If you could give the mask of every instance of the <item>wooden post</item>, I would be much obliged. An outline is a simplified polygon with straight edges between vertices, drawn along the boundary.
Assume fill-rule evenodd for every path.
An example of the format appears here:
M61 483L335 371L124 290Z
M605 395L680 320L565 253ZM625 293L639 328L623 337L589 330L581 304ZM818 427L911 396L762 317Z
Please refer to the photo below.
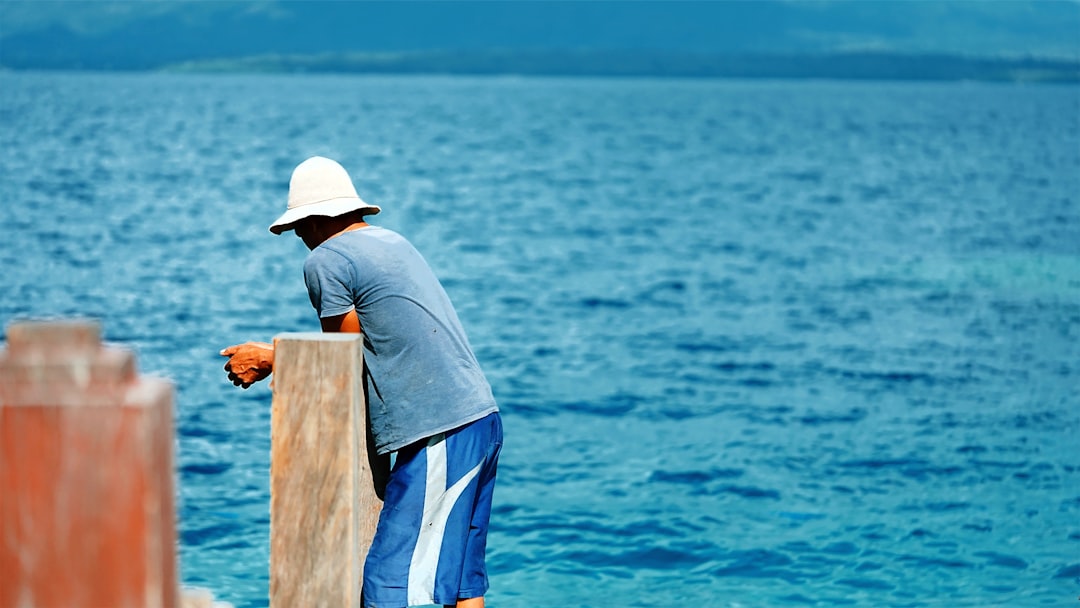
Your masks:
M372 469L374 447L369 448L362 368L362 337L357 334L296 333L276 336L271 427L271 487L270 608L310 606L360 607L363 565L377 524L381 503L375 491Z
M134 354L126 350L102 347L98 325L86 322L23 322L8 327L6 350L0 351L0 608L31 606L98 607L175 607L179 603L173 485L172 387L167 381L137 377Z

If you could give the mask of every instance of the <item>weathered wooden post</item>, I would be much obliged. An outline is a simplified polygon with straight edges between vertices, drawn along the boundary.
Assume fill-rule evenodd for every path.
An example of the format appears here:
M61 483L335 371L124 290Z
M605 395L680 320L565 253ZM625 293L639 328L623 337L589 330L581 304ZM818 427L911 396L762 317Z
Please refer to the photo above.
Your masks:
M6 350L0 350L0 608L31 606L76 608L171 607L179 604L173 485L172 387L167 381L137 377L134 354L126 350L101 346L99 326L89 322L22 322L8 327Z
M362 337L355 334L297 333L276 336L271 427L271 530L270 607L277 608L308 606L360 607L363 564L376 528L381 501L376 494L368 445L367 416L362 373Z

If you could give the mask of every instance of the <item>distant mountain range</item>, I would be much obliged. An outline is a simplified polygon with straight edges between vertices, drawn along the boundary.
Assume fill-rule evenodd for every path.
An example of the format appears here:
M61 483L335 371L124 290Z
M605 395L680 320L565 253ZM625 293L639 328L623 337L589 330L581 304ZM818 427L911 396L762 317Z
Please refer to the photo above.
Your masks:
M144 2L0 0L0 69L403 72L865 78L900 78L1080 81L1080 2L1045 0L924 1L898 0L857 1L765 0L730 2L653 1L464 1L370 2L348 1Z

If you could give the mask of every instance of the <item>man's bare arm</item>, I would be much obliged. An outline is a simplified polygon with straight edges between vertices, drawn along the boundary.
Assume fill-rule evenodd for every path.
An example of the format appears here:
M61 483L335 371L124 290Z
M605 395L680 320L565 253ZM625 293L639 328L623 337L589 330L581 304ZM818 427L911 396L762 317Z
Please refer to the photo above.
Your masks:
M246 389L256 382L263 380L273 372L274 348L272 344L260 342L249 342L242 344L231 346L221 351L220 354L230 358L223 368L228 372L228 378L235 385ZM350 311L344 314L320 319L323 332L362 333L359 319L355 311Z
M322 330L329 333L362 333L362 329L359 320L358 316L354 309L344 314L320 319Z

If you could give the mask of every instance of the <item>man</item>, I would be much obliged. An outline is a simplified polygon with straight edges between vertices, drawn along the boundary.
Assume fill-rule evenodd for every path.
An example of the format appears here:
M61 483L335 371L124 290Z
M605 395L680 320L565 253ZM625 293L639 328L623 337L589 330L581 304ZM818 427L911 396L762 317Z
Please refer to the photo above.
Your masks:
M291 178L287 211L269 228L275 235L293 229L311 251L304 264L304 276L311 301L318 314L323 331L363 333L369 415L375 447L380 455L396 453L378 526L364 569L363 596L367 608L389 608L436 604L466 608L482 608L488 585L484 557L493 486L502 439L501 422L495 400L446 293L420 254L400 234L366 223L365 218L382 210L361 200L344 168L332 160L315 156L298 165ZM273 366L273 345L251 342L222 350L231 382L245 388L271 374Z

